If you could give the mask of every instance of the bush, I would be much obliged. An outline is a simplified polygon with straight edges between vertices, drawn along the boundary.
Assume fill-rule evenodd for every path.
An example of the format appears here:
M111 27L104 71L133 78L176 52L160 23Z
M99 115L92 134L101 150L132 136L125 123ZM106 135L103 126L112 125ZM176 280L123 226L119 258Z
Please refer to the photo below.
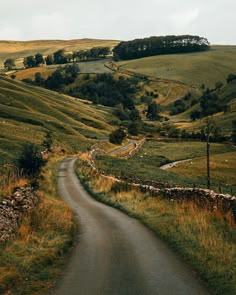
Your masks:
M121 144L124 139L126 136L126 132L124 128L119 128L117 129L111 133L109 137L109 141L114 144Z
M201 118L201 112L197 110L195 110L190 113L190 118L194 121Z
M236 74L229 74L226 80L227 82L228 83L234 80L236 80Z
M22 151L18 159L16 164L19 169L23 169L25 175L29 177L34 177L38 176L42 166L43 166L45 162L43 159L39 146L35 144L31 143L26 143L23 147Z

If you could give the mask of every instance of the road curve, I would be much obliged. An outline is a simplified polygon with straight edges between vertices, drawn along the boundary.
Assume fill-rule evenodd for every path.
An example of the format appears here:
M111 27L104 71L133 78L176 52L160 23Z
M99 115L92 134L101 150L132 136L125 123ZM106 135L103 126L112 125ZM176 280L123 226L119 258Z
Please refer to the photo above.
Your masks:
M77 244L74 248L67 266L61 278L52 294L57 295L152 295L171 295L178 294L185 295L209 294L197 279L192 271L171 252L162 241L156 238L156 236L138 221L124 214L117 210L95 201L84 189L75 175L73 166L76 159L70 158L62 162L58 177L58 186L61 197L68 203L75 213L79 223L80 230Z

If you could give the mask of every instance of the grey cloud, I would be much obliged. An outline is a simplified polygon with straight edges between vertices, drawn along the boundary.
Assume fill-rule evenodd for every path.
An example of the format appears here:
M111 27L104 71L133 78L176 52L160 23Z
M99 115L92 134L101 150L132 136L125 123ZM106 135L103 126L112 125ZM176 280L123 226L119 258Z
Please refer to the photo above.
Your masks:
M6 1L0 0L0 39L19 39L23 40L38 39L65 39L89 37L100 38L120 39L124 40L154 35L179 34L198 34L206 37L213 43L221 43L236 44L236 35L233 30L236 24L236 20L234 13L236 10L236 4L235 0L169 0L122 0L118 1L106 0L40 0L16 0Z

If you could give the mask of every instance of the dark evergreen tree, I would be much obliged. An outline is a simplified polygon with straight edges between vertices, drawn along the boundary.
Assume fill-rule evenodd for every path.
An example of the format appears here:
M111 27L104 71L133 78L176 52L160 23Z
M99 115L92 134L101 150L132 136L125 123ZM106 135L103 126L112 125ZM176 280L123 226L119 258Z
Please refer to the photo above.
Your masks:
M124 41L117 45L113 50L115 59L134 59L139 58L161 54L167 54L180 53L200 51L209 50L209 43L207 39L202 37L197 36L185 35L180 36L169 36L153 37L141 39L137 39L130 41Z

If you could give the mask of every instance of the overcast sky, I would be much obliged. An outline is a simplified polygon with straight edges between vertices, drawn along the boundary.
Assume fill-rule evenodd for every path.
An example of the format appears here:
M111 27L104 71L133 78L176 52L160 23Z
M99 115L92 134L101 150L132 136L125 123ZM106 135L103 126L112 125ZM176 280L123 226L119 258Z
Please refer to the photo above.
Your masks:
M121 0L9 0L0 0L0 40L24 40L47 39L70 39L91 38L108 39L127 40L144 37L175 34L194 34L206 37L213 44L236 44L236 0Z

